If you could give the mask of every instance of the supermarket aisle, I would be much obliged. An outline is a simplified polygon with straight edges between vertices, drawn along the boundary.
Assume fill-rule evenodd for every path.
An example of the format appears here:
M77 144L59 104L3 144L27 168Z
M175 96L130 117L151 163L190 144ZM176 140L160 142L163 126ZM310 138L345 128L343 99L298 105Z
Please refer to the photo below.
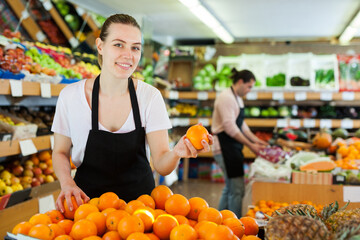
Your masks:
M174 183L170 188L175 193L181 194L188 198L188 199L192 197L201 197L205 199L208 203L210 207L218 208L217 207L221 196L221 192L225 184L221 183L214 183L209 180L194 179L190 179L186 182L182 181Z

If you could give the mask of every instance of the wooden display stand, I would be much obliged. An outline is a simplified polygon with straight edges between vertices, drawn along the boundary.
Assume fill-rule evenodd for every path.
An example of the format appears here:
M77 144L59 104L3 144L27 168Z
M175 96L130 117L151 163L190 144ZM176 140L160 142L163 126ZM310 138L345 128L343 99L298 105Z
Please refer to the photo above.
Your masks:
M254 204L261 200L271 200L279 202L306 201L310 201L316 204L320 204L324 205L329 204L333 202L337 201L341 207L347 203L342 200L344 200L343 193L344 185L325 185L303 184L276 183L266 182L254 182L252 186L252 203ZM347 208L348 209L360 208L360 195L357 202L351 202ZM351 186L356 188L360 188L360 186Z

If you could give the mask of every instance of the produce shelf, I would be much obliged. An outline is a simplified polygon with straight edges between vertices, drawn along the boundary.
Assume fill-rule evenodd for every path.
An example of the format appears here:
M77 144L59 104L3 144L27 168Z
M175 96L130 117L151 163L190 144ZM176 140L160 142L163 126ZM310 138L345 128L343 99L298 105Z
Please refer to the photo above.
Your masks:
M41 83L35 82L22 81L23 93L24 96L39 96L41 95L40 84ZM0 79L0 94L3 95L11 95L10 81L5 79ZM54 96L58 96L60 92L67 84L51 84L51 95Z
M82 18L86 22L93 32L97 32L99 29L92 17L91 15L82 8L74 4L73 4L77 12Z
M19 142L27 139L20 139L22 140L2 141L0 143L0 157L4 157L9 156L16 155L21 153L20 146ZM50 149L51 147L51 143L50 136L53 136L51 135L47 135L43 136L40 136L35 138L31 138L31 139L35 146L38 151L43 150Z
M340 120L342 119L283 119L277 119L255 118L246 118L245 121L249 127L283 127L292 126L296 127L317 128L345 128L349 129L356 128L360 128L360 120L346 119Z
M244 157L247 158L254 158L257 156L246 146L244 146L243 151ZM210 151L211 152L203 153L198 154L198 157L205 157L209 158L213 157L213 153Z
M47 43L49 42L48 40L35 21L31 18L30 14L28 14L28 17L22 20L22 24L32 39L36 41L39 41ZM6 0L7 3L12 9L18 18L20 19L25 9L25 7L21 1L22 0Z
M206 127L211 126L212 120L211 118L192 118L170 117L171 122L174 128L175 127L180 126L187 127L193 125L197 125L195 124L201 123Z

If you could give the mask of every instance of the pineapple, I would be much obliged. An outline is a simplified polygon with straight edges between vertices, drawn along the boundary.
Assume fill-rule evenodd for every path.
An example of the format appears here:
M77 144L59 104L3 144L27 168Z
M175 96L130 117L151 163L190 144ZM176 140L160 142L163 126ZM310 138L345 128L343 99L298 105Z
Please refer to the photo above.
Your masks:
M341 226L338 227L340 228L339 232L335 233L334 235L335 235L333 239L340 240L359 240L360 238L360 218L358 218L345 223Z
M331 234L326 227L321 221L307 216L289 215L282 215L280 216L276 216L270 219L265 229L265 239L270 240L327 240L331 239Z
M295 205L291 205L284 207L280 208L272 214L272 216L289 214L292 215L309 215L312 217L316 218L318 215L317 211L313 206L305 204L297 204Z
M326 206L323 210L321 214L324 222L328 228L334 232L339 232L340 229L341 231L341 226L345 226L350 221L354 219L360 219L360 209L345 210L348 204L347 204L342 208L339 211L338 207L338 203L336 201L335 205L331 204L328 206Z

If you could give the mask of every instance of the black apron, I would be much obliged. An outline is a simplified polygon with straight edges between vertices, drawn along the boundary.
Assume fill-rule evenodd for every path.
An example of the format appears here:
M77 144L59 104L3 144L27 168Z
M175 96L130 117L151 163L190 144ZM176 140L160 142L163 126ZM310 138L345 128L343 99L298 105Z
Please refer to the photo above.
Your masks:
M127 202L135 199L143 194L150 194L155 185L151 168L148 160L146 156L145 143L145 130L141 125L141 121L135 88L131 77L128 81L128 87L130 95L133 114L136 129L127 133L115 133L99 130L98 112L99 84L99 76L95 79L92 94L92 128L89 132L83 162L77 170L74 179L76 183L90 198L99 197L102 193L109 192L115 192L119 197Z
M244 176L243 161L243 144L239 142L231 137L224 131L217 134L219 141L226 171L227 177L230 178L239 177ZM240 112L236 120L236 124L241 131L241 129L245 116L244 112L244 108L241 108L237 100L236 95L234 91L231 86L232 92L238 105L240 109Z

